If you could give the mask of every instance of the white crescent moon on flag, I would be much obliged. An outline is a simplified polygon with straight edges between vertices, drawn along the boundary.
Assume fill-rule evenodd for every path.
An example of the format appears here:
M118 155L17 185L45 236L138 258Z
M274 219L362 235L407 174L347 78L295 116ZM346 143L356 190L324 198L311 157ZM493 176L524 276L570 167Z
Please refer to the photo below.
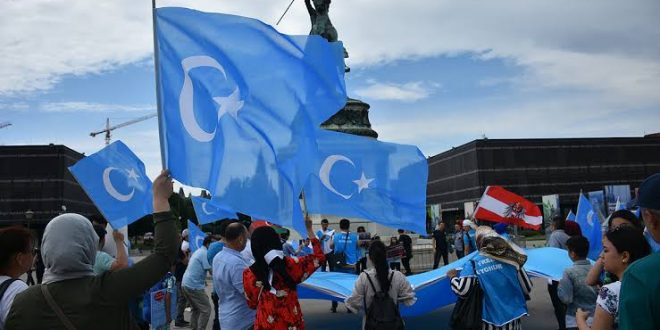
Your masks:
M107 167L103 172L102 178L104 186L108 194L114 198L122 202L126 202L132 199L135 191L134 189L128 194L125 195L118 192L112 184L110 180L110 173L114 170L118 169L113 167Z
M341 197L345 199L350 199L352 196L352 194L348 195L343 194L337 191L333 186L330 181L330 173L333 167L337 162L342 161L346 162L350 164L355 167L354 163L348 158L342 155L331 155L326 158L322 164L319 171L319 177L322 183L327 189Z
M197 236L195 240L195 242L197 249L201 248L203 245L204 237L202 236Z
M203 202L202 205L202 210L206 215L210 215L214 213L210 212L206 209L207 203L208 202Z
M179 99L179 108L182 124L191 137L200 142L208 142L214 139L216 133L215 129L211 132L204 131L198 124L194 114L193 89L193 84L189 74L190 70L200 67L210 67L216 69L221 72L226 80L226 74L223 67L213 58L208 56L191 56L182 60L181 64L183 68L185 77Z

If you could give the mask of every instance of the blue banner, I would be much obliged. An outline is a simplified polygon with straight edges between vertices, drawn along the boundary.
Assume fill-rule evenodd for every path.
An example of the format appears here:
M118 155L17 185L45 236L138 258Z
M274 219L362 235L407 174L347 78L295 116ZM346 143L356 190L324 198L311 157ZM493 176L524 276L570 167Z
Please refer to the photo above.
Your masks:
M146 174L144 165L132 151L122 141L115 141L100 151L82 159L72 166L68 168L80 185L114 229L123 227L147 215L152 213L153 208L151 188L152 184Z
M193 206L197 217L198 223L201 225L215 222L219 220L226 219L236 219L237 217L236 213L222 207L223 206L218 205L212 200L201 197L194 196L190 199L192 199Z
M318 139L319 157L314 161L312 174L305 188L305 196L309 212L367 219L394 228L401 228L421 233L426 233L426 189L428 170L426 158L415 146L381 142L374 139L329 131L319 130Z
M189 245L191 253L192 254L199 248L203 246L203 242L206 235L199 227L195 225L192 221L188 220L189 241Z
M343 46L339 43L330 43L319 36L288 36L257 20L233 15L205 13L183 8L165 7L156 10L156 33L158 49L162 113L161 125L165 135L163 146L166 162L174 178L186 185L207 189L221 201L221 207L293 228L293 218L301 219L298 197L308 173L304 168L316 150L314 132L320 124L342 108L347 100L344 79Z
M580 192L577 212L575 221L580 225L583 236L589 240L589 251L588 258L592 260L597 260L602 250L602 229L600 220L597 211L594 210L589 200Z

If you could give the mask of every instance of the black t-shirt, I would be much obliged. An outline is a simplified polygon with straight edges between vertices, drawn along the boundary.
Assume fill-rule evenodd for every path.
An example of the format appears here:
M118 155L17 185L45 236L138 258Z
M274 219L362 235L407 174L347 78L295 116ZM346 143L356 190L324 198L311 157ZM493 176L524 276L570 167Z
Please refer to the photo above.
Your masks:
M436 230L434 230L432 234L433 237L435 241L435 247L441 249L445 249L447 246L446 235L444 231Z
M403 246L407 256L409 257L412 256L412 240L409 236L405 234L401 234L399 237L399 240Z
M187 265L182 262L185 258L186 256L184 252L182 251L180 247L179 247L175 265L175 277L177 281L177 282L181 282L187 267Z

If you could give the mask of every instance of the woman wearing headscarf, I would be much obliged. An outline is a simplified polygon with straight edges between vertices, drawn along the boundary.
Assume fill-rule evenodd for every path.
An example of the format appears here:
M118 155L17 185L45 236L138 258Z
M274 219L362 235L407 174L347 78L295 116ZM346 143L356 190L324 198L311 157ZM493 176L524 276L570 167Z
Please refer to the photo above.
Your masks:
M313 232L311 220L306 218L305 223L307 234L312 243L313 254L302 257L285 257L282 250L282 244L279 236L272 227L258 227L251 236L251 248L255 261L243 274L243 284L249 308L256 309L256 319L254 325L254 330L267 329L304 329L304 323L301 309L298 300L296 286L307 279L319 266L325 259L320 243Z
M172 182L167 171L163 171L153 182L153 201L155 234L154 253L129 268L115 271L109 271L97 276L92 271L99 239L94 230L91 222L81 215L68 213L60 215L49 222L45 230L42 244L43 258L46 268L42 284L33 286L16 296L6 323L6 329L133 329L138 327L130 316L129 301L148 290L167 273L175 259L179 241L175 221L168 204L168 198L172 193Z
M490 228L485 226L479 226L476 231L476 242L479 252L473 259L466 262L459 275L457 270L453 269L447 272L447 276L451 279L452 290L461 297L467 296L469 291L478 282L483 293L482 312L482 319L483 329L521 329L521 318L527 314L526 300L531 290L532 284L522 267L527 260L527 256L521 248L514 244L509 243Z

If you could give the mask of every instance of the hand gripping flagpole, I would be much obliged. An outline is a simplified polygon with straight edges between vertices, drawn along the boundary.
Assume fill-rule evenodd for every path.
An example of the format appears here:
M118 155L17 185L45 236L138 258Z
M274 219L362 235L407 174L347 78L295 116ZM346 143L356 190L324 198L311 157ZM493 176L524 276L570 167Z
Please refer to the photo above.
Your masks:
M154 56L155 80L156 84L157 112L158 116L159 136L160 145L161 153L161 159L162 169L166 169L165 156L166 152L165 143L164 139L165 139L163 126L164 120L162 112L160 85L159 55L157 40L156 25L156 6L155 1L157 0L152 0L152 20L153 34Z

